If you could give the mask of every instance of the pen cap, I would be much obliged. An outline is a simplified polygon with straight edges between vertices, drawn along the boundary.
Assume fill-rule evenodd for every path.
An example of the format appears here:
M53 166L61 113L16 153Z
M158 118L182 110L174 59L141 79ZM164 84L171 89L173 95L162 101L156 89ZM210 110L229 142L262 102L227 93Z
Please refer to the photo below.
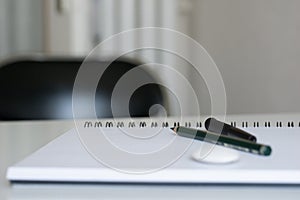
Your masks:
M237 138L248 140L254 142L258 141L257 140L255 136L248 133L247 132L240 129L232 126L228 124L221 122L213 118L208 118L205 122L205 128L209 131L217 133L221 133L221 134L230 136L235 137L239 137Z
M213 118L208 118L205 122L204 124L206 129L206 130L217 133L225 134L227 135L228 130L230 127L229 125L221 122Z

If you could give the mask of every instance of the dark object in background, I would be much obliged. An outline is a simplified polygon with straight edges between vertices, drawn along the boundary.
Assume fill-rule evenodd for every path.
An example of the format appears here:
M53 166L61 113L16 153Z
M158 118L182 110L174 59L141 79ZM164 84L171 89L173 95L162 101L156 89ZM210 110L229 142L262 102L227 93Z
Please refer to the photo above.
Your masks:
M74 82L78 71L82 63L83 59L48 59L44 58L35 60L31 59L21 60L8 63L0 68L0 120L31 120L54 119L73 119L72 106L72 95ZM117 60L110 64L99 81L95 97L95 105L97 117L101 118L112 117L111 102L111 97L114 87L120 78L126 73L138 65L132 62ZM160 87L156 84L147 84L136 90L130 99L129 108L131 117L147 117L151 106L155 104L164 104L163 97ZM107 62L96 61L92 63L97 67L105 67ZM145 71L143 75L151 79L155 82L154 78L150 74ZM129 117L124 113L118 112L118 115L113 117ZM121 97L117 101L123 102ZM82 116L85 118L93 116Z

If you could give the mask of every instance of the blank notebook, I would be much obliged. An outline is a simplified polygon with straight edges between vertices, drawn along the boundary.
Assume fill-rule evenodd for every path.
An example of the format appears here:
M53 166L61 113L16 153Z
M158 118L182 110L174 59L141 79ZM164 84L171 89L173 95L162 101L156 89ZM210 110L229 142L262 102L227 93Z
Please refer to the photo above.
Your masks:
M254 135L258 138L258 142L270 145L272 149L272 156L262 156L241 152L238 161L224 164L212 164L194 161L192 155L202 147L204 153L213 146L203 142L177 136L167 127L163 127L152 122L129 124L125 121L119 124L107 123L83 123L81 127L69 131L57 138L18 163L8 168L7 177L11 182L37 182L83 182L116 183L165 183L188 184L300 184L300 161L299 157L300 147L300 127L284 127L278 128L274 127L244 128ZM189 126L196 126L192 122L185 125ZM168 127L175 122L168 122Z

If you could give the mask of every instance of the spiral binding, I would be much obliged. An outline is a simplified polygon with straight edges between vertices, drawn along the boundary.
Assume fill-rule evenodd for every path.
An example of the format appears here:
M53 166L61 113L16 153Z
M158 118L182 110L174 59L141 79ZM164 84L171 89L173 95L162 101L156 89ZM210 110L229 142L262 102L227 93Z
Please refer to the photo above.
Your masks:
M161 127L164 128L168 128L176 126L180 126L196 128L204 128L204 122L206 118L204 117L197 118L193 117L185 118L180 120L176 118L168 118L164 119L160 118L136 118L110 119L88 120L83 120L79 123L81 127L86 128L139 128L157 128ZM279 117L275 116L269 117L269 121L267 116L265 119L261 115L258 120L254 117L226 117L224 121L229 124L235 127L244 128L300 128L300 116L290 116L286 115L280 119Z

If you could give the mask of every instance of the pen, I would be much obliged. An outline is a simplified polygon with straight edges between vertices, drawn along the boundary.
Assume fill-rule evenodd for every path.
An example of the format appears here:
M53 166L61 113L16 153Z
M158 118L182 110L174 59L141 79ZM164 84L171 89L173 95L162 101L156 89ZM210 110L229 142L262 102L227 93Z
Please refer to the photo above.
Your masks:
M194 129L179 126L179 127L170 128L176 133L176 134L180 136L198 140L215 144L245 152L251 153L259 155L268 156L270 155L272 150L270 146L249 141L246 140L228 136L220 134L220 135L211 132Z
M257 140L255 136L248 133L247 132L237 128L225 123L219 121L213 118L208 118L205 122L205 126L206 130L217 133L220 133L221 131L221 134L239 138L249 140L254 142L258 141Z

